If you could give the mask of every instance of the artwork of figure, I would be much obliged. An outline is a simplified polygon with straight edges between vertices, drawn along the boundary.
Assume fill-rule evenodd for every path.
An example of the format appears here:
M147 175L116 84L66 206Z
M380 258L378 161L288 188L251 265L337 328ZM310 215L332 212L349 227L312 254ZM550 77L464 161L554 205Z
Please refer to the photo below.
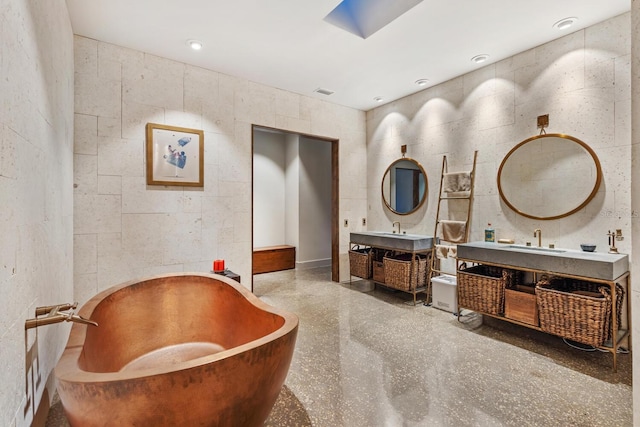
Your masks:
M177 148L173 148L170 143L167 148L168 154L164 154L164 159L169 163L181 169L184 169L186 162L187 157L184 151L179 152ZM178 144L183 147L190 142L191 138L189 137L184 137L178 140Z

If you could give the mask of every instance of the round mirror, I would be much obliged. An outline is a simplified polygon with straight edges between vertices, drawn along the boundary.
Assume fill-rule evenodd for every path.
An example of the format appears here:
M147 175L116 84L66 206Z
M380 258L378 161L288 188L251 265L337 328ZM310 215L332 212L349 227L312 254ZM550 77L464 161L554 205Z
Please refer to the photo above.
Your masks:
M532 137L519 143L505 156L498 171L497 181L500 197L509 208L522 215L533 219L546 220L558 219L573 214L588 204L596 194L602 178L600 162L592 149L579 139L563 134L545 134Z
M382 181L382 195L384 203L392 212L402 215L406 215L414 212L423 204L426 198L427 190L427 179L426 174L422 166L415 160L408 158L402 158L394 162L387 168Z

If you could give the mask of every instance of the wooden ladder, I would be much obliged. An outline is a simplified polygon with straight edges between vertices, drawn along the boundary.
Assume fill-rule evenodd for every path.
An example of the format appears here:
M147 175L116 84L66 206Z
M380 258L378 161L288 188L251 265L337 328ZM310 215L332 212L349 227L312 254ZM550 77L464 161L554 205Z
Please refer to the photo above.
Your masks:
M425 305L431 305L431 279L436 276L441 274L456 275L456 271L446 271L440 269L440 260L437 254L436 244L446 244L451 246L468 242L470 231L470 224L475 183L477 155L478 151L476 150L473 156L473 162L470 174L470 191L458 192L463 194L450 195L443 191L443 183L445 174L449 173L446 154L443 157L443 161L435 224L433 236L434 240L434 251L431 259L431 263L427 280L427 290L425 298ZM466 213L464 217L465 227L465 232L463 240L459 240L454 243L444 240L439 225L448 218L441 218L443 202L447 204L447 212L450 216L451 210L450 202L457 203L464 203Z

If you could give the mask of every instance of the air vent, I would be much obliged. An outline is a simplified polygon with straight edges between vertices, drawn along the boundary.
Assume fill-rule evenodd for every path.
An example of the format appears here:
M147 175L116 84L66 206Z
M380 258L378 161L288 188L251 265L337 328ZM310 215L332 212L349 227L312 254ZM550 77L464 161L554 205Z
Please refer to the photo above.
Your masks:
M331 95L335 92L330 90L322 88L318 88L313 92L316 92L325 95Z

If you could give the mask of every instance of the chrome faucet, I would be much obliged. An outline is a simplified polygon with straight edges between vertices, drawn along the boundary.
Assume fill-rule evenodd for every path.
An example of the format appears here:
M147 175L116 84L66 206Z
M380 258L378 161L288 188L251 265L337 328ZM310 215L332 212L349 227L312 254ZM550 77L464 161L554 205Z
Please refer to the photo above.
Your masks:
M542 233L541 229L536 229L535 228L533 237L538 237L538 247L542 247L541 238Z
M25 320L25 330L41 326L68 321L96 326L98 326L97 322L86 319L69 310L74 310L77 306L77 301L72 304L69 303L52 306L37 307L35 311L36 317L37 318Z
M402 233L401 232L401 226L399 221L394 221L392 225L393 233L395 233L395 226L397 223L398 227L398 234Z

